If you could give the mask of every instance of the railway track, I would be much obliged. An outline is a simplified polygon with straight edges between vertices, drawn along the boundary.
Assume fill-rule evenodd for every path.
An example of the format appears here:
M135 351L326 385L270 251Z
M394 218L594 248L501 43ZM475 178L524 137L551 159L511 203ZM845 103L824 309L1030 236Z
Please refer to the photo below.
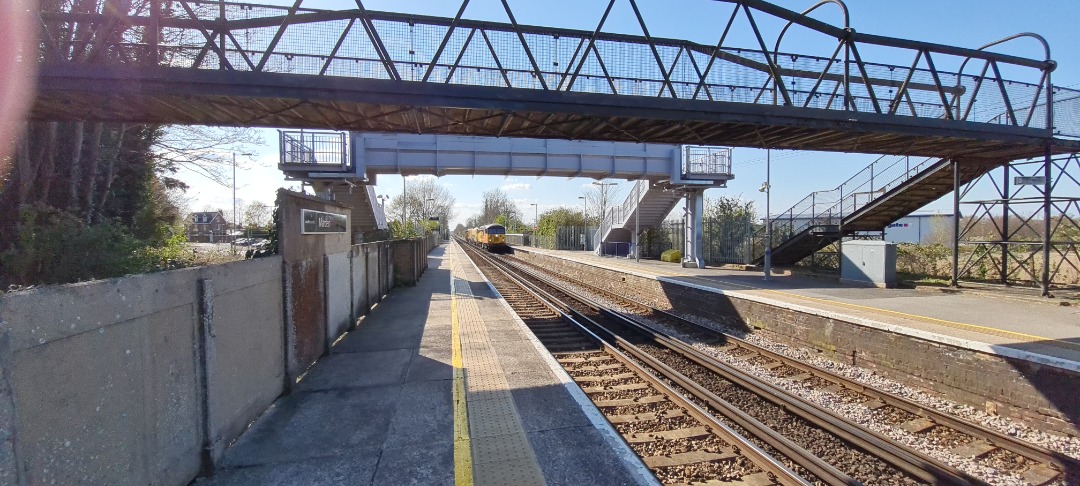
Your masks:
M559 311L559 304L550 302L550 297L534 290L514 276L504 272L472 248L462 245L504 298L611 423L659 480L666 484L687 484L712 480L723 481L738 481L751 486L811 484L683 396L624 353L592 332L587 324L580 323Z
M681 341L693 342L718 354L728 354L753 363L776 378L797 382L838 395L846 403L858 404L867 408L882 422L946 448L956 455L1000 471L1006 471L1019 477L1029 485L1043 485L1058 481L1067 484L1080 484L1080 460L943 412L885 391L879 390L843 376L767 349L696 321L587 283L570 280L516 258L517 263L597 295L638 316L636 322L670 338L681 337Z
M721 417L721 422L740 432L760 448L816 484L985 484L956 470L912 452L868 431L847 424L826 412L788 396L781 391L743 377L735 370L724 370L711 360L690 349L680 349L678 344L580 298L550 282L531 282L527 284L523 280L545 280L540 276L526 270L518 280L557 304L560 311L591 324L593 332L602 336L634 361L651 370L665 383ZM495 265L493 256L483 255L487 265ZM738 403L730 403L726 398L734 396Z

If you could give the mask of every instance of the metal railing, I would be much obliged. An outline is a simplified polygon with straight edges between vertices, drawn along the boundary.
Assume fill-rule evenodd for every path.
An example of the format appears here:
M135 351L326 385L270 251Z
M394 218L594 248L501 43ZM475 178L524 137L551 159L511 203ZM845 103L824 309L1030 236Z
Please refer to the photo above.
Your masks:
M882 156L834 189L813 192L782 213L770 215L768 223L772 224L772 247L776 248L788 240L807 231L816 228L823 232L839 232L842 221L875 200L921 173L930 166L937 163L942 159L930 158L913 160L909 157ZM764 224L753 234L751 246L753 259L761 258L766 250L766 228Z
M319 170L334 169L344 171L350 170L347 149L346 132L296 131L288 131L280 130L279 135L279 144L280 166L296 165L305 166L318 166Z
M336 11L294 7L199 0L172 0L124 11L101 11L101 2L73 2L84 11L42 11L38 22L41 28L40 58L44 62L133 64L193 69L282 73L651 97L782 106L1048 128L1046 117L1014 115L1078 92L1052 87L1049 76L1055 65L1050 59L1031 59L992 52L865 34L823 23L762 1L726 0L733 7L730 20L714 45L648 36L645 19L638 15L639 33L606 33L606 14L593 31L520 25L507 2L503 2L510 24L460 18L441 18L412 14L367 11L359 0L356 9ZM831 56L779 52L765 48L768 42L753 16L786 19L838 44ZM735 21L746 26L759 50L729 46L737 36L727 36ZM905 64L875 63L860 56L860 48L893 59L913 60ZM946 72L934 66L956 65L973 59L974 74ZM1053 119L1057 128L1076 128L1065 109ZM1018 79L1004 79L1002 71ZM998 114L1015 113L1003 120Z
M387 229L388 227L386 216L383 206L377 201L377 197L376 190L374 185L367 185L366 188L368 198L376 224L377 229Z
M731 160L732 149L725 147L695 146L685 146L682 173L688 176L731 176Z
M646 196L651 186L650 180L638 180L634 185L622 204L608 209L601 222L597 235L597 241L602 241L614 227L624 227L640 203Z

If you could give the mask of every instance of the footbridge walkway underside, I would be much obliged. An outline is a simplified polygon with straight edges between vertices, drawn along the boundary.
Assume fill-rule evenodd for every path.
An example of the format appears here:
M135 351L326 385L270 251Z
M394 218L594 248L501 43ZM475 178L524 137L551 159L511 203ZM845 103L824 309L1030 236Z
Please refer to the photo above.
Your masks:
M1080 149L1080 142L1067 138L1080 132L1057 104L1078 102L1080 93L1054 87L1049 80L1055 62L1001 54L857 33L757 0L702 2L703 7L730 6L731 14L718 42L711 44L652 37L635 0L627 0L637 16L639 34L609 33L605 23L616 0L612 0L593 32L519 24L508 3L503 1L509 23L469 20L464 2L455 19L367 10L356 0L357 9L334 11L303 8L300 0L290 7L176 0L167 11L158 0L137 11L40 12L42 35L37 99L32 112L33 119L317 128L387 132L735 146L1009 160ZM766 17L805 29L837 46L819 55L780 52L782 36L766 40L757 22ZM879 64L860 56L859 46L895 51L891 59L911 59L908 65ZM750 35L729 35L739 23L747 24ZM760 49L735 48L736 43Z

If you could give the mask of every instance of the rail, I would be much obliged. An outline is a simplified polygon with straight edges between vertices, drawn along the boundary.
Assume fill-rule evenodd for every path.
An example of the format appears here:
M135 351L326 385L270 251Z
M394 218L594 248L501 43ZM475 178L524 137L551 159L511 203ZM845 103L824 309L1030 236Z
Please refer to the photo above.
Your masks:
M820 367L800 361L751 343L729 333L723 332L668 310L661 309L621 294L584 282L576 282L576 284L615 302L620 302L630 308L641 308L641 314L672 322L683 328L719 336L725 344L748 351L846 389L854 391L883 404L908 413L916 417L924 417L938 424L1026 458L1035 467L1047 467L1045 474L1050 474L1049 482L1057 475L1080 475L1080 460L1036 444L1032 444L979 424L949 414L883 390L872 388L854 380ZM641 324L651 328L647 323Z
M777 387L714 358L677 339L655 330L626 315L625 310L597 302L586 296L579 290L567 287L550 276L542 274L535 269L503 262L508 266L514 266L516 272L542 282L543 286L552 289L597 312L607 319L626 329L625 333L616 332L610 327L598 323L594 325L622 350L685 388L698 399L705 402L725 415L729 419L745 427L736 414L728 415L730 404L711 393L708 388L674 370L666 363L670 360L640 349L639 341L663 348L677 356L676 360L689 362L778 406L787 413L868 453L900 471L931 484L951 484L980 485L985 483L965 473L903 446L884 436L862 428L817 405L802 400ZM793 451L800 455L788 456L801 466L811 470L828 484L853 484L847 475L805 451ZM567 312L593 322L577 305L568 306ZM761 424L764 435L783 436ZM622 334L634 334L641 339L625 339ZM754 431L754 436L764 438L762 434Z

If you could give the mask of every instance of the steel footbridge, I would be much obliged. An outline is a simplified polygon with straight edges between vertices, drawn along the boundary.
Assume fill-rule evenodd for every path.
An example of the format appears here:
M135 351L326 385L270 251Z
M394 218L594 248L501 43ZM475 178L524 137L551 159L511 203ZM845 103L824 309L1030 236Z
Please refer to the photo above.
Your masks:
M865 34L848 27L842 2L821 2L841 7L845 26L838 27L759 0L721 1L731 14L717 19L717 41L710 44L652 36L637 0L611 0L592 31L520 24L508 1L503 0L507 22L469 20L465 0L454 18L367 10L360 0L348 11L305 8L302 0L282 6L198 0L108 0L78 3L64 11L41 10L40 70L33 119L227 125L735 146L1007 160L1078 150L1076 119L1069 117L1080 93L1052 86L1049 48L1042 59ZM790 26L825 38L835 48L818 54L781 50L783 37ZM616 2L629 2L640 29L610 33L606 24ZM778 37L768 37L759 26L766 20L786 23ZM904 64L876 62L863 54L870 51L909 61ZM752 36L731 34L741 24Z

